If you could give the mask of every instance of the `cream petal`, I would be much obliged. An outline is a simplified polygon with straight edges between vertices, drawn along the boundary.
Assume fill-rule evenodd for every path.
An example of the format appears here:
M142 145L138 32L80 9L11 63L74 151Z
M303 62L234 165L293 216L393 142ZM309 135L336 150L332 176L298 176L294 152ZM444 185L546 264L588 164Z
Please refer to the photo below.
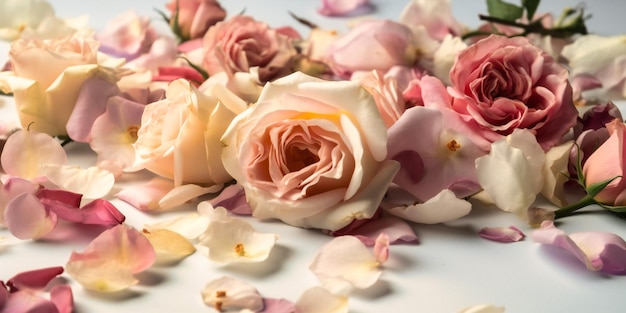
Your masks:
M42 165L64 165L67 161L67 155L57 140L44 133L40 133L35 131L21 130L15 133L8 138L3 149L0 161L5 172L10 175L32 180L40 180L46 175Z
M263 308L263 299L255 288L247 283L227 276L225 276L211 281L201 290L202 298L205 304L213 307L219 311L223 311L243 309L248 309L254 312L257 312Z
M330 292L326 289L318 286L305 290L296 303L297 312L302 313L346 313L349 311L348 302L348 297L340 295L336 295Z
M49 181L62 188L68 191L80 194L87 199L94 199L101 198L107 195L112 188L115 182L115 177L110 171L97 167L90 167L84 170L78 166L47 164L41 167Z
M177 262L192 254L196 251L195 247L184 237L180 234L167 229L157 229L149 230L145 229L141 232L146 236L154 248L156 255L156 262L161 263L168 263Z
M472 205L467 201L457 198L453 192L447 189L443 189L439 194L423 203L413 204L408 204L404 206L398 206L387 209L388 212L404 219L418 223L429 224L435 224L450 221L467 215L471 210Z
M209 259L215 262L222 263L238 263L261 262L267 259L278 237L274 234L268 233L258 233L254 229L248 222L238 218L231 218L226 220L220 220L211 222L205 234L200 237L200 245L207 247L209 250Z

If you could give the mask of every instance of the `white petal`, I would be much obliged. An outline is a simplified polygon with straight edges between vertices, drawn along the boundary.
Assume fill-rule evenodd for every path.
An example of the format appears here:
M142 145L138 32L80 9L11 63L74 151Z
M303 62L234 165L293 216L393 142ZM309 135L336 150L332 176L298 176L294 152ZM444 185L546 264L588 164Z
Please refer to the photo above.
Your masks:
M202 291L202 297L205 304L212 306L219 311L227 310L248 309L254 312L260 311L263 307L263 302L262 298L256 289L252 286L242 281L240 281L230 277L224 276L208 283Z
M435 224L450 221L466 215L471 211L471 204L467 201L457 198L452 191L445 189L438 194L424 203L395 207L388 210L390 213L402 218L408 220L418 223L429 224Z
M298 313L347 313L349 309L348 304L348 299L346 296L336 295L321 287L316 286L306 290L300 297L295 304Z
M168 220L144 226L147 230L163 229L167 229L175 232L190 240L197 239L201 234L205 232L211 220L208 217L200 215L196 213L181 216Z
M572 140L557 146L552 147L546 154L546 161L542 169L544 180L543 186L541 193L547 200L559 207L565 207L564 183L569 179L567 165L568 167L570 152L573 144Z
M335 293L342 293L351 291L352 287L362 289L370 287L377 281L382 273L379 267L380 264L374 255L360 240L353 236L341 236L335 238L321 248L309 268L313 272L326 288Z
M200 244L209 248L209 258L213 261L223 263L260 262L267 259L274 245L277 238L276 234L266 233L257 233L249 223L241 219L235 218L220 220L211 222L206 233L200 237Z
M64 189L75 193L82 194L84 198L91 199L101 198L107 195L115 183L115 177L110 171L97 167L90 167L86 169L82 169L78 166L63 165L56 165L51 164L42 166L45 174L52 183Z

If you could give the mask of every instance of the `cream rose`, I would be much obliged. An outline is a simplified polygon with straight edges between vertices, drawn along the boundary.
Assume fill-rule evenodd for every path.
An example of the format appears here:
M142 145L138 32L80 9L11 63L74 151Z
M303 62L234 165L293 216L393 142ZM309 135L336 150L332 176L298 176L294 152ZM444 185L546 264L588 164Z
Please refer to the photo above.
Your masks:
M220 142L221 137L231 121L235 116L246 108L245 102L220 85L207 86L204 92L200 92L186 80L178 79L169 84L165 99L147 105L142 116L141 125L135 147L137 155L141 160L141 165L151 171L161 176L172 179L178 184L183 183L190 183L208 185L224 183L232 179L223 167L221 159L222 146Z
M96 41L75 35L51 40L29 39L18 39L11 44L9 55L11 72L0 72L0 89L9 92L13 92L21 125L25 127L54 136L67 134L66 125L74 108L83 83L88 79L95 76L114 82L118 79L109 71L105 70L97 64L97 53L98 45Z
M261 218L276 218L295 226L334 230L340 229L354 220L370 218L375 212L391 180L399 169L396 161L385 160L387 152L387 131L372 96L356 82L344 81L325 81L297 72L265 85L257 103L234 119L222 139L224 146L222 160L227 171L243 186L254 216Z

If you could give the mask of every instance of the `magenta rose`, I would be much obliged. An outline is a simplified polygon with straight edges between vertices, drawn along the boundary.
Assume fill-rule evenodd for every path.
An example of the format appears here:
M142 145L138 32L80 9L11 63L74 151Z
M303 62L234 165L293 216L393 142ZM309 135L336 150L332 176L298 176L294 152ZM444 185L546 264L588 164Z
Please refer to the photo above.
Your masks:
M491 142L495 141L519 128L530 130L536 137L539 144L546 150L558 143L565 134L575 125L578 114L572 99L572 89L569 83L567 69L555 61L551 56L522 37L511 38L493 35L474 44L460 52L450 72L452 85L449 89L452 99L451 108L462 116L476 133Z
M171 14L170 21L174 22L177 13L177 20L180 36L186 39L202 38L209 28L226 17L226 13L217 0L171 0L166 6Z
M271 28L265 23L256 20L249 16L238 15L217 24L209 30L203 39L203 67L211 75L221 72L232 74L236 72L250 72L250 70L258 71L259 81L266 82L284 76L292 72L292 64L296 51L291 42L290 38L277 30Z

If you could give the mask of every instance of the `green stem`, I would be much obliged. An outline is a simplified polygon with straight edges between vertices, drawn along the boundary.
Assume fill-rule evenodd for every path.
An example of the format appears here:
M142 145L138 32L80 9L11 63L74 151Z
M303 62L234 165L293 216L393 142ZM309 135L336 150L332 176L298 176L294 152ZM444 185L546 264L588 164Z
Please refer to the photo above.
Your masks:
M593 197L588 195L586 196L576 203L567 206L563 208L559 209L555 211L555 219L572 215L577 210L592 204L596 204L596 202L593 198Z

